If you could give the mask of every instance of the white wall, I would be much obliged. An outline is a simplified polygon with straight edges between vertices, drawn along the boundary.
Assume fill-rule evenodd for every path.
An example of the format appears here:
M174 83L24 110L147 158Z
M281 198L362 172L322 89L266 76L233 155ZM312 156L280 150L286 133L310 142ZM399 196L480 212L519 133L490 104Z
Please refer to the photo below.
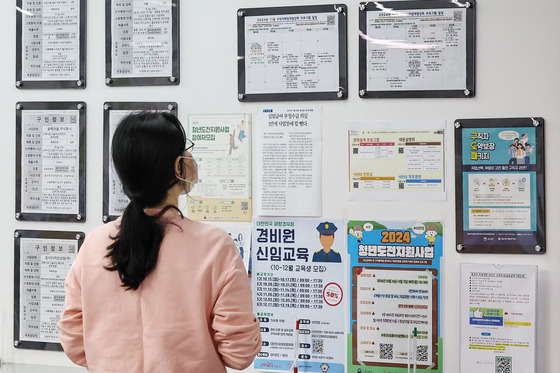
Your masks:
M444 293L443 305L444 327L444 372L454 373L459 371L458 319L459 303L457 296L459 262L482 262L539 265L538 373L552 373L560 363L560 341L557 337L560 326L558 314L560 307L560 249L555 241L555 231L560 224L560 194L555 191L560 180L556 142L560 142L560 61L560 23L557 18L560 13L560 3L556 0L525 1L481 0L477 3L477 28L476 98L472 99L393 99L363 100L358 97L358 0L344 2L348 7L349 99L342 102L325 101L312 103L322 105L324 134L323 215L334 218L369 218L377 220L415 218L441 220L445 222ZM236 10L241 7L323 4L316 0L307 0L303 3L293 0L262 1L256 0L181 1L181 84L177 87L108 88L104 83L104 1L90 0L88 6L88 41L87 86L86 90L24 91L15 89L15 1L6 1L0 19L3 29L3 57L0 61L0 111L5 115L0 143L2 208L0 216L0 357L5 361L52 365L71 365L63 353L22 350L12 348L13 318L13 233L15 229L78 230L87 232L101 223L102 205L102 102L107 101L175 101L179 103L179 116L185 122L188 113L256 112L259 104L237 102L236 27ZM515 117L540 116L545 118L548 251L544 256L496 255L458 255L454 247L454 179L452 123L457 118ZM87 223L79 224L17 222L14 218L15 172L15 101L41 101L45 100L84 100L87 104ZM447 174L448 202L434 203L348 202L345 197L347 188L346 122L367 119L447 119Z

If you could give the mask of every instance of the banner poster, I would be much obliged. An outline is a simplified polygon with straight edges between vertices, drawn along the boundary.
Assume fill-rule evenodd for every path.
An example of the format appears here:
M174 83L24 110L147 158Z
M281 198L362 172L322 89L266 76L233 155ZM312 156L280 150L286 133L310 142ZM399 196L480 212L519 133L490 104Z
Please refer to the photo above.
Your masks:
M406 373L411 371L437 373L442 373L443 340L441 336L440 307L441 262L443 239L443 228L441 222L377 222L370 220L353 220L347 224L348 250L350 257L350 333L348 339L348 373Z
M344 225L343 221L336 220L271 218L258 218L254 223L252 239L252 275L255 312L261 324L262 348L254 362L254 369L261 371L284 371L313 372L345 373L345 355L346 338L345 321L346 288L344 284L346 263Z
M536 346L537 342L537 287L538 267L533 265L500 265L475 263L471 264L461 263L460 296L460 373L483 373L514 372L533 373L537 372Z
M195 144L192 153L199 166L198 171L199 179L198 183L189 194L188 203L188 215L190 219L201 221L227 221L250 222L252 218L251 187L251 114L208 114L206 115L189 115L187 133Z
M465 126L457 131L456 138L461 144L456 155L457 189L457 236L458 250L484 252L516 253L525 252L544 252L544 161L543 156L544 148L542 125L533 125L530 119L526 121L526 126L514 125L515 120L502 119L500 123L481 120L471 120L476 125L470 125L468 120L457 120ZM535 123L540 124L535 118Z

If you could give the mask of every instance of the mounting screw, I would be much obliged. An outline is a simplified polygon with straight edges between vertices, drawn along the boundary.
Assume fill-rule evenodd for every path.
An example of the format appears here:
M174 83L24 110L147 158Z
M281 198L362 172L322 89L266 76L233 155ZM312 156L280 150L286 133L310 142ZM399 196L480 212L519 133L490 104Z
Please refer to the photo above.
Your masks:
M102 220L105 224L108 220L108 216L107 215L103 215Z
M17 231L14 233L14 237L17 238L19 238L21 235L21 233Z
M80 221L84 218L83 217L82 214L77 214L76 217L77 220Z
M245 95L243 94L238 94L238 100L244 100L245 99Z
M175 109L175 105L171 104L168 104L168 110L172 110Z
M532 124L536 127L538 127L540 124L541 123L537 120L533 118L532 119Z
M174 76L170 76L172 77L169 77L169 81L173 83L174 82L178 79Z
M362 88L359 92L359 94L362 98L363 97L366 95L366 91L363 89Z
M237 13L238 17L243 17L245 14L245 12L241 10L240 9Z
M471 7L471 3L470 2L466 2L465 5L466 8L470 8Z
M82 238L82 234L81 233L77 233L75 237L77 240L78 240Z
M21 104L17 103L19 104L16 104L16 110L21 110L23 108Z
M16 348L20 346L20 342L21 341L18 340L14 341L14 347L16 347Z
M466 89L464 91L464 95L466 96L470 96L471 92L470 90Z
M462 244L458 244L457 247L457 251L462 251L464 249L464 245Z
M363 11L366 9L366 5L364 4L360 4L359 7L360 10Z
M79 87L83 86L84 82L84 81L80 79L81 80L76 81L76 85Z
M343 90L339 90L337 93L337 97L339 98L343 98L344 97L344 93Z
M538 252L542 251L542 247L540 245L536 245L535 247L535 251Z
M18 220L22 218L22 214L19 212L18 211L15 215L15 218Z
M17 88L20 88L22 85L23 84L22 81L16 81L15 84Z
M461 123L456 121L454 124L455 128L461 128L462 124Z
M103 105L104 110L109 110L111 107L111 105L106 103Z
M336 11L339 13L343 12L343 8L341 7L335 7Z
M111 78L106 78L105 81L106 85L111 85L113 83L113 79Z
M78 105L76 106L78 110L82 110L84 106L82 103L78 103L80 104L76 104Z

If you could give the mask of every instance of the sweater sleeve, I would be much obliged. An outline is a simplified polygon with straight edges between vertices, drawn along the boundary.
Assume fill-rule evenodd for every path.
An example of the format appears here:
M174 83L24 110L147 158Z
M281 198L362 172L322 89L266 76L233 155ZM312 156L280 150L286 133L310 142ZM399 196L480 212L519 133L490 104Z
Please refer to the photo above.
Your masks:
M261 348L260 325L252 311L252 304L250 284L240 255L235 261L225 280L213 309L212 326L214 330L214 338L219 352L226 366L235 369L244 369L250 365Z
M76 274L76 270L79 266L79 254L78 257L74 262L71 269L68 274L65 283L65 309L57 326L58 326L61 343L66 354L73 362L81 366L87 367L84 345L83 332L81 289L79 278Z

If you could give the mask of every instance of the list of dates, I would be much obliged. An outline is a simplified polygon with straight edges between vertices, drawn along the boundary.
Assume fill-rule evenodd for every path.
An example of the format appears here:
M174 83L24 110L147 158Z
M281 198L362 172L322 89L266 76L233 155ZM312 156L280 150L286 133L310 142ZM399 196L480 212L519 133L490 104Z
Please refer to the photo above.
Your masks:
M279 307L290 308L319 309L323 309L323 280L319 278L283 277L278 277L271 273L258 273L256 277L257 294L256 301L257 307ZM312 266L305 266L310 268Z

